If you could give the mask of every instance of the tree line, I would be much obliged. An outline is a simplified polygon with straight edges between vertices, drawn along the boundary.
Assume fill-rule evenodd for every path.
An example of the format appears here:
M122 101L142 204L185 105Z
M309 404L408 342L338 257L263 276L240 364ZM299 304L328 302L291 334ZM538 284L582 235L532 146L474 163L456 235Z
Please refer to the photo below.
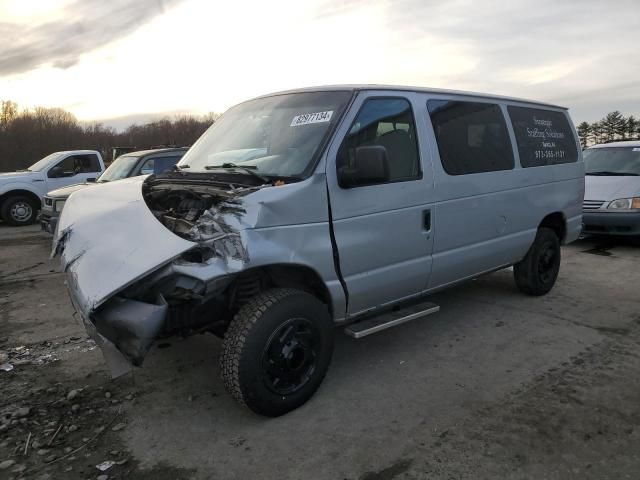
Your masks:
M98 122L83 124L77 120L73 114L62 109L38 107L31 109L20 109L16 103L11 101L0 101L0 172L26 168L39 159L55 151L82 149L99 150L106 160L110 160L112 147L133 147L138 150L167 145L190 146L220 115L213 113L198 117L187 115L163 119L142 124L134 124L119 132L113 128ZM625 117L620 111L613 111L594 123L582 122L576 128L583 148L599 143L640 138L640 121L632 115Z
M600 120L592 123L582 122L577 126L577 131L581 144L583 148L596 144L605 143L620 140L640 139L640 121L632 115L625 117L621 112L616 110L607 114Z
M41 158L55 151L83 149L99 150L106 160L111 160L112 147L133 147L138 150L167 145L190 146L219 116L213 113L198 117L185 115L153 121L143 124L133 124L120 132L99 122L83 124L77 120L73 114L62 109L38 107L30 109L20 108L14 101L0 101L0 172L12 171L26 168Z

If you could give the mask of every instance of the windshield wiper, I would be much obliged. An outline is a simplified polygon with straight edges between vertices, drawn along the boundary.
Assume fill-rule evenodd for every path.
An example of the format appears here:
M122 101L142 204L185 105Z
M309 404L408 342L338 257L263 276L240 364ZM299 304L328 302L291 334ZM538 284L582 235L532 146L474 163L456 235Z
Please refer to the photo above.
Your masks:
M640 174L631 172L625 172L603 171L597 171L595 172L587 172L586 175L595 176L639 176Z
M232 169L241 170L259 179L265 183L269 183L270 181L269 179L255 172L254 170L257 170L257 166L249 165L245 166L239 165L232 163L224 163L221 165L208 165L204 167L206 170L221 169Z

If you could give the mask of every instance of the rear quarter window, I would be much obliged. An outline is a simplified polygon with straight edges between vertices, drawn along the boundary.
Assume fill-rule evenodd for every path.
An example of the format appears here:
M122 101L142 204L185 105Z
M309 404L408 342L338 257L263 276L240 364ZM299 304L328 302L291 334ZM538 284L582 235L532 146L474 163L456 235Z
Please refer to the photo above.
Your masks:
M525 107L507 106L508 112L513 126L522 168L552 165L577 162L578 157L577 146L572 129L565 113Z

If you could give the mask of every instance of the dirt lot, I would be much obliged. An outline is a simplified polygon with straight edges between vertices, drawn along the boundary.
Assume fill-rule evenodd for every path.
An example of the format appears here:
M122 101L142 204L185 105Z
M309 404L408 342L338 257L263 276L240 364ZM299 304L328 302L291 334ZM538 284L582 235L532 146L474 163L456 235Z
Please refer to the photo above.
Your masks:
M626 242L580 241L563 249L563 264L558 284L546 298L530 298L517 293L509 271L501 271L432 297L443 309L436 315L357 341L337 332L336 353L326 381L309 404L284 417L265 420L238 406L224 390L216 367L221 341L210 335L159 342L135 375L111 381L100 354L73 315L61 274L48 259L51 238L34 227L15 229L0 224L0 358L0 363L14 366L10 371L0 370L0 478L297 479L458 479L462 478L609 479L640 478L640 246Z

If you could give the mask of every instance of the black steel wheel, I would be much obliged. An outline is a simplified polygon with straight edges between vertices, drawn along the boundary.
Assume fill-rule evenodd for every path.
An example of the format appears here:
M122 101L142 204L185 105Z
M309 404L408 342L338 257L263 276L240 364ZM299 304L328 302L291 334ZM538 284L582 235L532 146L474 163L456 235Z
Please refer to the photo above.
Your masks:
M305 385L311 379L316 367L318 352L322 345L322 335L318 328L309 320L305 318L293 318L281 325L270 337L263 353L262 364L265 386L278 395L288 395L297 391Z
M554 230L543 227L538 229L536 237L533 244L524 259L520 262L514 265L514 278L517 286L522 292L530 295L539 296L548 293L553 287L558 277L561 259L560 241Z
M315 393L327 372L333 351L333 325L326 305L309 293L293 289L271 289L256 295L239 310L225 334L220 364L223 381L226 388L237 401L259 414L272 417L281 415L301 406Z

